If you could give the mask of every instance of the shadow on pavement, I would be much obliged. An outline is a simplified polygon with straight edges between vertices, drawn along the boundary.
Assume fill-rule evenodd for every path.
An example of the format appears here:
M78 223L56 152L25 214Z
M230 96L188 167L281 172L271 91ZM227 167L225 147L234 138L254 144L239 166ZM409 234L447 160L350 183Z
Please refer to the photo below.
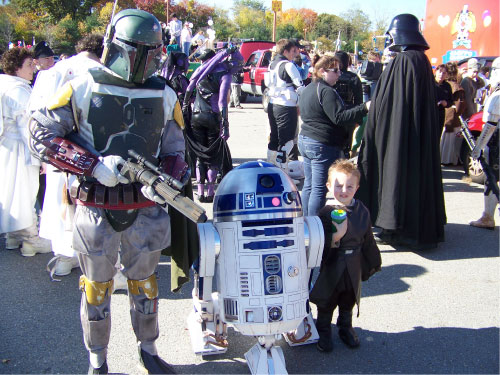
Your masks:
M453 327L439 328L416 327L410 331L394 333L372 331L355 328L362 343L358 349L348 349L339 339L333 326L334 349L332 353L318 353L315 344L290 348L282 339L278 343L284 353L287 369L290 374L332 374L359 373L392 374L400 373L415 374L464 373L487 374L498 373L499 359L498 351L499 343L499 329L495 327L476 329L470 329ZM244 359L244 352L250 349L256 341L252 338L230 333L228 352L220 356L203 357L207 361L196 365L173 366L178 373L200 374L231 373L250 373ZM232 345L236 340L241 351L234 351ZM457 342L461 347L457 353Z
M395 264L386 267L382 266L382 270L371 277L368 282L364 282L362 286L362 297L364 297L401 293L409 290L410 285L403 280L403 278L416 278L426 273L428 271L423 267L418 265L406 264Z
M436 249L424 251L415 251L415 253L429 260L440 261L477 258L491 258L499 256L499 231L497 226L494 230L488 230L479 228L475 228L465 224L450 223L445 226L445 242L439 244Z

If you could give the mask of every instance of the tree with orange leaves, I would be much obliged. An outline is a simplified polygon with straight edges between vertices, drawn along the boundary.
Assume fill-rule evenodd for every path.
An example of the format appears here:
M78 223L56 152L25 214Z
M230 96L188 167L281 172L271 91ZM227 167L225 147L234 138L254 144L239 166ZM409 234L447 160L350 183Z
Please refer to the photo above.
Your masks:
M278 18L278 24L283 25L289 24L293 26L298 32L306 38L308 32L312 30L316 22L317 17L318 17L317 13L310 9L304 8L298 9L292 8L282 12L281 13Z

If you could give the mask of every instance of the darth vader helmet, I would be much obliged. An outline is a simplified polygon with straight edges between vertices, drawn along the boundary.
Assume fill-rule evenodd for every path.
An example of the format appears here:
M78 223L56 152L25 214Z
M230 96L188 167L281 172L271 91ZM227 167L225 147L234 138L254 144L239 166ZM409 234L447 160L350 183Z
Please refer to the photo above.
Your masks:
M429 49L429 46L422 35L419 21L413 14L400 14L393 18L389 27L386 33L386 43L385 47L394 52L400 52L409 46L424 50Z

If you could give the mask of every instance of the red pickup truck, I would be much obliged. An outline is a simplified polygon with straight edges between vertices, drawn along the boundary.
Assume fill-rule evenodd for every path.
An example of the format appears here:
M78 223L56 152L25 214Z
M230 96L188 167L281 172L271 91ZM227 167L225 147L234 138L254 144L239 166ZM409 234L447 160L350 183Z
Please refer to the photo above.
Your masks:
M260 96L264 95L263 99L263 106L267 107L267 103L264 103L266 99L265 91L266 87L264 83L264 73L267 72L271 59L272 51L269 49L255 50L247 60L245 67L250 68L249 70L244 72L243 81L241 88L242 93L241 96L241 100L244 101L248 95Z

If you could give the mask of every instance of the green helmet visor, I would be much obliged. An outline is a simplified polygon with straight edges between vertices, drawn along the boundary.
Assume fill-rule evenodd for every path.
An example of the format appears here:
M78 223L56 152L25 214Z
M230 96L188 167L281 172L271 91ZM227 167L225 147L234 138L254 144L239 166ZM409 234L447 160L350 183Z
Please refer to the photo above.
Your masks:
M114 38L109 50L109 62L105 65L128 82L143 83L156 72L160 65L162 45L153 46L135 43L123 40L119 38Z

